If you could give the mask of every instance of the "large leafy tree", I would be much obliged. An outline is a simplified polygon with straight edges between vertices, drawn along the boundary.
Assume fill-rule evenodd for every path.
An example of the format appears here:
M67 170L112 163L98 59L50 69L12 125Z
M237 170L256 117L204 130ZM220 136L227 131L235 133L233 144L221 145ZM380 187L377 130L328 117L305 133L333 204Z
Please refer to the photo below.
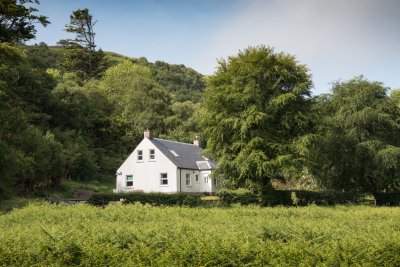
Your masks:
M264 46L246 48L237 55L220 62L216 74L210 78L205 94L201 119L201 126L208 141L207 146L207 152L219 162L217 175L226 179L235 186L244 185L249 181L267 188L271 186L271 179L278 178L289 178L301 170L303 160L302 153L305 134L309 132L311 125L311 121L309 113L309 97L312 84L307 68L303 65L298 64L293 56L282 53L275 53L273 49Z
M143 130L147 128L154 130L156 134L163 134L167 132L165 119L171 114L171 95L155 81L149 68L137 65L129 61L125 61L108 69L100 83L100 89L103 95L113 104L112 111L113 124L121 129L121 134L125 131L125 136L131 146L135 144L140 140Z
M396 189L400 188L400 111L395 102L387 96L387 89L380 82L371 82L361 77L357 77L349 81L334 83L332 90L332 94L321 97L316 101L315 110L320 116L319 137L310 152L310 156L312 160L311 169L313 173L326 187L339 190L360 190L368 192L373 192Z
M98 76L102 71L102 61L105 54L100 50L96 50L94 26L97 22L93 20L93 17L87 8L74 11L70 17L70 23L66 25L65 31L75 34L75 38L73 39L61 40L59 43L65 46L65 59L63 65L63 69L67 72L75 72L78 76L84 80Z
M18 42L23 42L30 39L34 38L36 33L35 24L39 23L44 26L46 26L50 23L45 16L35 14L38 10L35 8L27 5L34 3L35 4L39 4L39 0L2 0L0 3L0 42L7 42L11 43Z

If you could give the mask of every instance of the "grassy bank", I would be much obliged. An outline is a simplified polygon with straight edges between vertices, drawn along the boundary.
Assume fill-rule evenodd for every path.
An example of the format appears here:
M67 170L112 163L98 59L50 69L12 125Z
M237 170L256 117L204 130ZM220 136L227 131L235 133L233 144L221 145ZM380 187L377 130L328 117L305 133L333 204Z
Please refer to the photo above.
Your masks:
M0 215L0 266L60 266L69 265L92 266L281 266L352 266L356 265L369 266L400 266L400 208L382 208L359 206L284 208L235 207L231 208L199 208L155 207L139 205L117 205L100 208L84 205L71 206L44 204L35 204Z

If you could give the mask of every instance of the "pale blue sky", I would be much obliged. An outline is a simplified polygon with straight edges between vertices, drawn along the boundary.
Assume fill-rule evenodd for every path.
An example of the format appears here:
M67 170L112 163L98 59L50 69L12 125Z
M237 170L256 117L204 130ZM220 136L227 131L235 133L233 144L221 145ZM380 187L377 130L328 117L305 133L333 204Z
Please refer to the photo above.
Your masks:
M213 74L217 65L217 59L236 54L240 49L261 44L272 46L278 51L294 54L301 63L307 65L313 77L314 94L329 92L331 82L340 79L344 80L363 74L366 78L383 82L387 87L400 88L400 1L396 0L215 0L107 0L42 0L38 7L41 14L48 16L52 24L46 28L38 27L37 39L30 43L45 42L52 46L59 40L70 36L63 30L73 10L87 7L98 22L95 27L97 46L106 51L111 51L133 57L146 57L149 61L162 60L170 63L186 65L204 74Z

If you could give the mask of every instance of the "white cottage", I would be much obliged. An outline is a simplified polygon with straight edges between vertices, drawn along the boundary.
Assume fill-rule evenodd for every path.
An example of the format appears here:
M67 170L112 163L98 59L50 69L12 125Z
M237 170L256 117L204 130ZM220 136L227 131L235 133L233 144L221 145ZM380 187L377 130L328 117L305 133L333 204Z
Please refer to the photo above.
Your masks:
M210 177L211 172L216 168L216 163L202 155L203 150L198 139L191 144L153 138L150 130L144 131L144 138L118 169L116 175L116 188L113 192L158 192L167 193L188 192L213 194L216 190L216 180Z

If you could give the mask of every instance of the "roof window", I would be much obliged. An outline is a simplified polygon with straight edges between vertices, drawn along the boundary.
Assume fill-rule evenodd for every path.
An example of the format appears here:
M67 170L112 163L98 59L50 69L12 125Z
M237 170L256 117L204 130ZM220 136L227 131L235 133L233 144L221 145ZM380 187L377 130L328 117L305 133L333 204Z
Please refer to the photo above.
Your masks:
M173 150L168 150L176 157L181 157Z

